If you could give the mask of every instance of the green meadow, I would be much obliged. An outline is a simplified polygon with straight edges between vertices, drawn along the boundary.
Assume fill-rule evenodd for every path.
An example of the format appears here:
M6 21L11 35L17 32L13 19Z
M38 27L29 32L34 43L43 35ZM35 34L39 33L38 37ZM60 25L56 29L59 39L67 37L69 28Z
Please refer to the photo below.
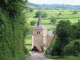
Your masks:
M77 22L78 22L78 21L80 18L80 12L76 13L78 14L73 14L73 10L43 10L47 13L47 17L46 18L42 18L42 20L44 27L46 27L48 29L53 31L53 28L56 28L57 25L60 20L68 20L73 24ZM32 11L34 12L26 12L26 20L28 23L30 28L33 27L35 27L37 24L39 18L37 18L36 19L35 14L37 10ZM25 44L29 44L32 44L32 34L28 35L27 35L25 39ZM57 19L55 24L52 24L50 20L50 19L53 14L55 17L58 17L58 19ZM33 26L30 26L30 22L32 21L35 21L37 23ZM58 16L59 13L61 13L61 15L59 15L59 18ZM30 46L30 45L29 46L29 47L26 47L30 49Z

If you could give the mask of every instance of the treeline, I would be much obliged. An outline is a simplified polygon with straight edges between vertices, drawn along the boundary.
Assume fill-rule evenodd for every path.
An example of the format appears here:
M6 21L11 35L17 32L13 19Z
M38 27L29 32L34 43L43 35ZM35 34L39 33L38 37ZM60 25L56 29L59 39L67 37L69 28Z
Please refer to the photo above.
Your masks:
M57 56L62 56L69 55L67 56L71 55L76 56L80 56L80 20L78 20L78 23L72 24L71 23L69 20L65 21L66 20L61 20L58 25L57 24L55 35L56 33L57 37L56 42L55 40L52 44L51 42L51 48L52 48L49 52L47 49L45 53L46 55Z
M26 59L25 54L27 54L27 52L24 45L24 39L29 30L28 29L28 24L26 24L25 18L25 14L22 12L24 4L28 1L16 0L0 0L0 60L25 60Z
M28 3L25 4L29 6L29 7L33 6L31 7L35 9L40 9L41 8L46 10L50 9L48 10L62 10L71 9L69 10L74 9L80 10L80 5L70 5L60 4L62 5L56 4L41 4L43 5L39 4L36 4L28 2Z

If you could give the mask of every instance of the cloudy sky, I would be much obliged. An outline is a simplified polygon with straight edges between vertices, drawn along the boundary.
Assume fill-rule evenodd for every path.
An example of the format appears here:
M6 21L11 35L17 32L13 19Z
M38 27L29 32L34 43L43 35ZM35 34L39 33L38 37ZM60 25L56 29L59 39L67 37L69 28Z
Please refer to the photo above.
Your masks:
M76 5L80 5L80 0L28 0L29 2L39 4L65 4Z

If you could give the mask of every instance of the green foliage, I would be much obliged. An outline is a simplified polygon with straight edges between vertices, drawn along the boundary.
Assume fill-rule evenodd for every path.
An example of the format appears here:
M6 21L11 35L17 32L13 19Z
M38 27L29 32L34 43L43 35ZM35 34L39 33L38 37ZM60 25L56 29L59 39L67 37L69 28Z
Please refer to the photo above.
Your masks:
M45 11L42 16L41 14L42 18L43 18L47 17L47 13Z
M37 9L40 10L42 10L42 8Z
M60 55L61 51L61 45L60 47L61 43L60 45L61 41L60 43L59 38L57 38L57 40L53 43L52 47L52 51L51 49L50 53L53 57L54 56Z
M68 42L67 38L70 36L71 28L71 24L69 20L66 21L62 20L61 20L57 26L56 29L57 38L58 36L62 42L67 44Z
M30 12L33 12L33 8L30 8Z
M25 15L22 11L22 9L24 5L26 2L26 0L25 1L19 0L1 0L0 3L0 34L1 32L0 37L0 60L25 60L26 59L25 54L24 40L26 35L26 33L27 35L29 30L28 29L28 24L26 24L25 17Z
M75 40L75 41L70 43L65 46L63 50L64 50L64 55L71 55L78 56L78 55L80 52L80 40Z
M61 15L61 13L58 14Z
M50 55L50 51L49 53L48 49L46 49L45 54L46 55Z
M54 24L56 22L57 18L55 17L51 17L50 21Z
M40 17L38 16L41 15L41 11L38 11L35 13L36 17Z
M35 25L36 22L35 21L31 21L30 24L31 25Z
M75 10L74 9L73 14L77 14L78 12L79 11Z
M42 11L38 11L35 13L36 17L39 17L40 14L42 18L43 18L47 17L47 13Z
M80 40L80 21L79 19L77 24L78 26L78 32L77 30L78 34L77 32L77 38L79 38Z
M73 51L72 50L75 50L75 52L73 54L77 55L76 49L77 49L77 46L78 46L79 49L79 45L80 43L78 43L79 41L75 41L75 39L79 39L77 36L78 36L78 33L79 33L79 25L76 23L72 25L71 24L69 20L65 21L64 20L59 21L59 23L56 28L57 39L56 39L56 42L52 46L51 54L53 56L53 55L63 55L63 48L65 49L64 47L66 46L68 46L68 47L66 47L66 54L68 52L68 50L72 53ZM73 49L72 48L70 48L70 45L66 45L70 43L73 43L73 44L71 44L71 46L73 46ZM76 45L74 45L75 43L78 44L77 46ZM69 48L72 49L72 50L69 50ZM73 41L75 42L73 43ZM79 52L79 50L78 51ZM74 45L74 46L73 45ZM76 47L75 46L76 46ZM72 52L71 52L72 51Z

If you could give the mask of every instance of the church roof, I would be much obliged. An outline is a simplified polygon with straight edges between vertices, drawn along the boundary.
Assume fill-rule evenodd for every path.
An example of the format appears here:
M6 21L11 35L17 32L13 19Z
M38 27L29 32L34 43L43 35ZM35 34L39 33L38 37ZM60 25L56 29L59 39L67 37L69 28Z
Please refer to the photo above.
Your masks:
M39 19L37 25L44 25L42 23L41 16L39 16Z
M36 27L32 28L35 29L46 29L43 25L42 23L41 16L39 16L39 19Z

